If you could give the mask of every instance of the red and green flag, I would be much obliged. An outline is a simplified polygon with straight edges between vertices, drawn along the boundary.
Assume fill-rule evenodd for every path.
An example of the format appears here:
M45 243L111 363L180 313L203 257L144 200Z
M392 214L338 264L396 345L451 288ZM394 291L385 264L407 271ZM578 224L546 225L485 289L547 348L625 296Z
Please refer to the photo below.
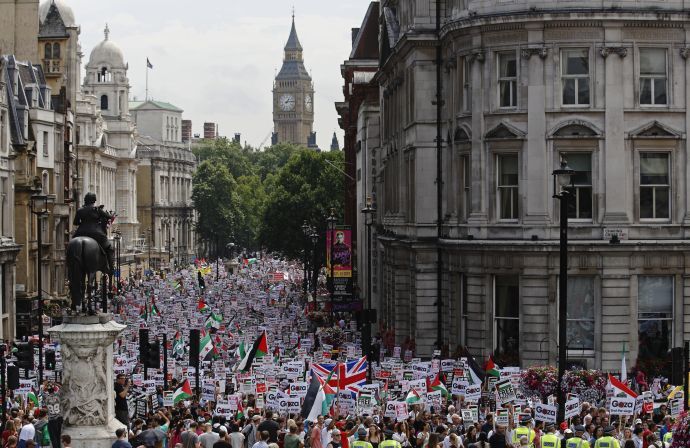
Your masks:
M182 385L174 392L173 397L173 402L175 406L180 402L186 400L192 396L192 391L188 379L186 379Z
M250 350L241 361L238 366L238 370L245 372L250 369L254 360L262 357L268 354L268 347L266 333L267 332L263 331L256 340L252 346Z
M495 377L500 378L500 367L494 363L493 359L490 355L489 359L486 364L485 368L485 372L487 376L491 376Z
M441 391L443 397L449 398L450 396L449 392L441 379L441 375L439 372L433 380L427 379L427 392Z
M200 299L197 306L197 310L203 313L204 312L209 311L210 309L203 299Z

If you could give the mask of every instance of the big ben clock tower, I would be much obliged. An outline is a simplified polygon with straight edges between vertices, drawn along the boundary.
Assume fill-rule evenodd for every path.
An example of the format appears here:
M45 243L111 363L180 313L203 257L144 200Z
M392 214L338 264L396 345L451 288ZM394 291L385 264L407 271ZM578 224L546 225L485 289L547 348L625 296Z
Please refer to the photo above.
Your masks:
M314 92L312 80L303 63L303 49L297 36L293 14L291 32L284 50L284 58L282 66L274 81L273 98L273 116L275 136L274 140L307 146L310 140L314 140L312 133L314 117Z

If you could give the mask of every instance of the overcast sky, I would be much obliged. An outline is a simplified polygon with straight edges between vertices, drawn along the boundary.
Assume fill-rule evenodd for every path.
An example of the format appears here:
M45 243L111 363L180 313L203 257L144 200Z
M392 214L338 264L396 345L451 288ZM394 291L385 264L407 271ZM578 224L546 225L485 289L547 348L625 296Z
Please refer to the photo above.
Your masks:
M172 103L184 110L184 118L193 120L193 133L202 133L203 121L218 122L221 135L230 136L239 131L243 139L256 148L272 130L272 84L276 69L281 67L284 46L289 35L293 3L295 8L297 32L304 50L305 66L311 72L315 87L315 128L319 147L329 149L333 131L337 132L342 147L343 135L338 126L334 102L343 100L340 65L349 55L351 44L351 28L360 27L370 0L198 0L194 1L172 0L65 0L73 9L77 23L81 26L80 40L84 57L83 66L87 63L92 48L103 39L103 31L106 21L111 31L110 39L121 47L129 64L130 94L142 100L145 95L146 57L150 59L155 68L149 72L149 94L152 98Z

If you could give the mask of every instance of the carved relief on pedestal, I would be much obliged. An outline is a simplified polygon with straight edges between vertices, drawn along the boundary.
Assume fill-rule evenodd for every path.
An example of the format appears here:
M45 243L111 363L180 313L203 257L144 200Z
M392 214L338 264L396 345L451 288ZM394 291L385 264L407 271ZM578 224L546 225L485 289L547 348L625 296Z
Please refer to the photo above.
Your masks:
M65 381L63 385L62 401L61 406L65 411L64 420L66 426L89 426L106 425L107 419L108 393L106 389L107 379L105 369L107 365L106 358L106 352L103 347L91 347L75 346L68 344L63 344L62 349Z

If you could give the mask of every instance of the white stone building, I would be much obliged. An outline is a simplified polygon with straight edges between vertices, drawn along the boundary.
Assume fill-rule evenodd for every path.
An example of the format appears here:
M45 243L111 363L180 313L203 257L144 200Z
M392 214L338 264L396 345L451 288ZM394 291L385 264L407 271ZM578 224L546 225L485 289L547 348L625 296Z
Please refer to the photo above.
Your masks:
M182 143L182 109L169 103L149 99L145 101L132 101L129 106L137 126L137 157L139 169L137 180L138 184L138 214L142 232L142 237L151 248L150 257L151 267L157 267L193 261L196 253L196 238L194 229L195 213L192 201L192 177L197 165L189 143Z
M648 367L648 359L665 359L670 348L681 345L690 335L690 197L687 138L690 123L689 90L690 25L683 0L655 1L555 1L441 0L440 33L436 32L436 3L430 0L381 0L381 68L374 81L380 85L381 145L365 157L373 162L376 175L371 189L361 189L359 201L373 192L377 208L375 295L382 328L395 328L397 343L413 337L419 354L428 356L440 344L452 352L461 345L478 357L496 356L498 364L555 364L557 352L557 306L559 214L552 173L564 158L575 171L576 204L570 211L568 360L593 368L619 369L622 344L627 343L629 365ZM441 42L441 171L437 171L437 80L436 45ZM436 185L442 180L442 206L439 214ZM619 245L609 242L614 232L621 237Z
M136 182L137 168L135 134L135 125L129 113L129 80L127 76L128 65L121 50L109 37L110 32L106 24L103 41L96 45L91 52L83 85L83 91L77 100L78 172L80 183L80 202L87 191L97 194L98 202L117 214L113 229L122 233L121 254L126 258L136 250L135 243L139 236L138 232Z

